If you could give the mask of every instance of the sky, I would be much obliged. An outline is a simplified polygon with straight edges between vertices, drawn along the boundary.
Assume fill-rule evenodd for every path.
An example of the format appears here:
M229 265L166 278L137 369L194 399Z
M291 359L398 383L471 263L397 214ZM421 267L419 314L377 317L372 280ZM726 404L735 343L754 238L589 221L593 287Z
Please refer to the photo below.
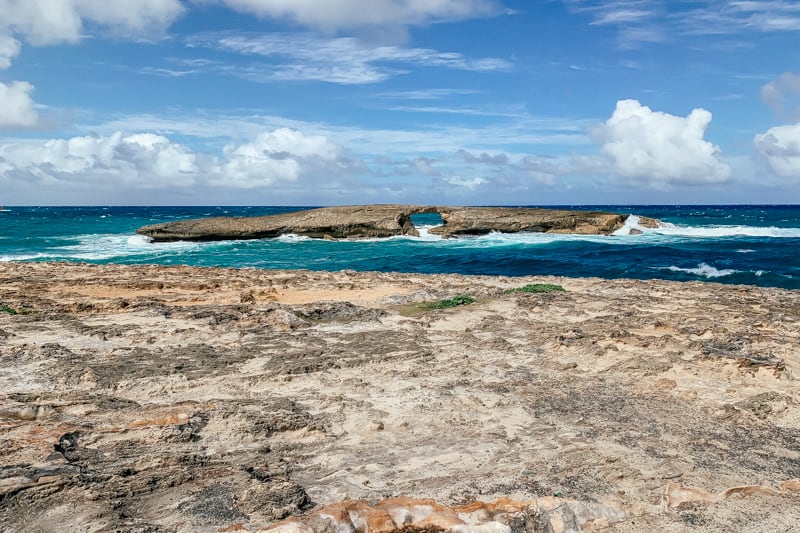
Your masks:
M465 205L539 205L800 203L800 0L0 0L0 205L332 205L374 203Z

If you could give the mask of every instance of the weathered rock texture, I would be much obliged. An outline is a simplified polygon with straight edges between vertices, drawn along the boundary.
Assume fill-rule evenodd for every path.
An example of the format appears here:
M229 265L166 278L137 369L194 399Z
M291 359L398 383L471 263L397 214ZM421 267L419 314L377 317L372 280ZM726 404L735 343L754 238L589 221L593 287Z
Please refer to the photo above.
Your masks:
M419 235L410 220L410 214L426 212L429 208L398 205L365 205L321 208L283 214L254 217L219 217L183 220L141 227L137 233L151 237L156 241L173 241L177 240L200 241L271 238L286 234L294 234L317 238L376 238L400 235Z
M430 233L446 236L486 234L495 231L504 233L531 232L594 234L609 235L624 225L627 215L603 212L526 208L444 207L438 209L443 221L441 226L431 229Z
M603 531L608 532L793 531L800 522L800 386L800 293L776 289L658 281L494 277L338 272L275 271L29 263L0 263L0 531L177 532L264 531L383 531ZM429 310L419 303L468 293L478 302L446 310ZM536 295L506 290L537 282L561 284L567 291Z
M518 232L549 232L556 233L609 234L623 226L627 216L612 213L529 208L447 207L394 205L368 205L320 208L284 214L255 217L218 217L177 221L141 227L137 233L151 237L154 241L168 241L183 240L198 241L271 238L286 234L294 234L317 238L372 238L419 234L409 217L413 214L440 212L443 224L430 232L446 236L485 234L494 231L509 233ZM651 219L645 219L646 223L657 223Z

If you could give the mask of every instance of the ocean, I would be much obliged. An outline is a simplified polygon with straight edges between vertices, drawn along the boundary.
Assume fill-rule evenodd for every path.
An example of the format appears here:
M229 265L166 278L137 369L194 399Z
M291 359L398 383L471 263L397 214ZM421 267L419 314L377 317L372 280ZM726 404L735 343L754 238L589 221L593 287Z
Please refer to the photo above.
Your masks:
M281 269L342 270L473 274L519 276L527 275L712 281L723 283L800 289L800 206L558 206L573 209L597 209L657 218L665 222L664 228L644 229L641 235L630 235L627 227L613 236L589 236L538 234L493 234L446 240L426 233L426 229L438 224L438 215L416 215L413 219L422 236L330 242L289 235L274 239L201 243L153 243L134 232L140 226L173 220L211 216L249 216L283 213L304 208L298 207L8 207L0 211L0 261L67 261L97 263L187 265Z

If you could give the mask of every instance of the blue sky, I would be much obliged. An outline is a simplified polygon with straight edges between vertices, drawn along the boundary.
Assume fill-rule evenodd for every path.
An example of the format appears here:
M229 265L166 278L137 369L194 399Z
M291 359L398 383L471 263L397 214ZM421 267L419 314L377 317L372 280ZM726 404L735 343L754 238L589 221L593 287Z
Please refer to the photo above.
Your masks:
M515 0L0 0L0 204L205 204L322 205L362 203L509 204L722 203L800 203L800 2L785 0Z

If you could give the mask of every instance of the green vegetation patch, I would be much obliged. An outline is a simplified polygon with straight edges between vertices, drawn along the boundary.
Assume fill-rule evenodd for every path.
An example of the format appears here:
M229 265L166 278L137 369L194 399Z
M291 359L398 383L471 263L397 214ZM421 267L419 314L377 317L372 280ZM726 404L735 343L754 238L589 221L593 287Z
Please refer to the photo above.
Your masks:
M452 298L442 300L435 302L429 302L425 304L425 307L429 309L442 309L451 308L463 305L468 305L474 303L475 299L467 295L459 295Z
M529 284L522 287L507 290L506 293L513 293L517 292L528 293L542 293L561 292L565 292L565 290L562 286L553 284Z
M30 309L15 309L7 305L0 304L0 313L5 313L11 315L18 315L18 314L22 315L33 314L37 311Z

